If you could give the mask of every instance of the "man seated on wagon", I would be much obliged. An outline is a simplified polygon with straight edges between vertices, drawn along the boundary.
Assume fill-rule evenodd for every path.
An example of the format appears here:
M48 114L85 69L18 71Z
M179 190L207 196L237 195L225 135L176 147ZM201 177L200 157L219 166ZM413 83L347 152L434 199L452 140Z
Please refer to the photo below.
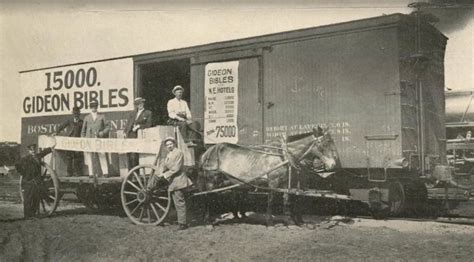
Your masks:
M187 103L183 98L184 90L183 86L177 85L172 90L173 95L176 97L168 101L167 106L168 115L169 117L168 124L175 126L178 126L181 133L189 146L196 146L199 124L195 121L192 120L192 116Z

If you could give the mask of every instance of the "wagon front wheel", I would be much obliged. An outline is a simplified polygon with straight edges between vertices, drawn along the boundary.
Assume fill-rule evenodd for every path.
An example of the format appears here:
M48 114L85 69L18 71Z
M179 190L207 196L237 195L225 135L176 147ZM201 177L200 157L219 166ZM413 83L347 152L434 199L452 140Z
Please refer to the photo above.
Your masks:
M59 203L60 199L59 186L59 182L56 174L54 170L47 164L43 162L42 167L41 175L37 182L38 190L39 203L39 207L37 210L37 214L42 217L49 216L54 213ZM20 177L20 190L22 202L24 201L23 190L22 186L23 178L24 177Z
M121 191L121 198L123 209L132 222L139 225L158 225L167 217L171 204L171 199L167 184L161 183L152 183L151 178L159 173L158 167L151 165L139 165L130 170L128 174L122 182Z

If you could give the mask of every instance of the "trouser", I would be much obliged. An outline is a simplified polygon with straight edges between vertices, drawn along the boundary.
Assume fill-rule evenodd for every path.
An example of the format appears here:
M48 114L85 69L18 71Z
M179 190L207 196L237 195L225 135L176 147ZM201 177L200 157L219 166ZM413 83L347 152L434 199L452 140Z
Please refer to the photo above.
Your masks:
M107 157L105 153L84 152L84 159L85 163L88 167L88 172L90 177L91 176L95 174L100 174L100 171L102 171L102 174L107 175L109 174L108 167ZM99 167L97 164L97 158L98 158L100 165Z
M175 207L177 214L178 225L179 224L185 225L187 224L187 220L186 201L186 196L184 191L182 190L177 190L172 192L172 196Z
M138 153L127 153L128 167L130 169L134 168L135 166L139 165L139 157ZM127 138L137 138L138 136L137 132L130 131L127 135Z
M188 123L184 121L180 121L173 119L169 119L169 123L178 127L186 142L197 142L198 140L198 131L200 127L199 123L195 121L193 121L190 123Z
M66 155L67 175L70 176L80 176L82 175L82 171L83 165L82 166L83 160L83 156L81 152L71 151L66 151Z
M22 181L23 197L24 217L27 218L34 217L37 215L39 207L40 199L40 195L39 188L35 181Z

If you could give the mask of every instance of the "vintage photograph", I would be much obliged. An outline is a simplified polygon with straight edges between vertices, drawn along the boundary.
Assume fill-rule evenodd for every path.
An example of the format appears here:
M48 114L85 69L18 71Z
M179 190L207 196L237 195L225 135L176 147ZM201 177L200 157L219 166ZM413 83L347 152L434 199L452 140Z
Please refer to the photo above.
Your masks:
M134 1L0 0L0 261L428 261L474 261L474 51L474 2L470 0L391 0L201 1L138 0Z

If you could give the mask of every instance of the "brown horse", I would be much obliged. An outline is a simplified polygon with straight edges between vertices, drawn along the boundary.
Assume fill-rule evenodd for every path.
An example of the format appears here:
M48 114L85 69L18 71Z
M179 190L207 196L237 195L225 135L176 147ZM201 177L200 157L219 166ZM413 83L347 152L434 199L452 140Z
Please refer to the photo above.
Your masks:
M276 142L258 147L247 147L227 143L217 144L211 147L202 155L200 165L204 173L199 176L200 191L209 191L236 187L240 185L248 185L259 188L267 188L268 195L267 212L267 223L271 225L271 208L273 200L273 191L277 189L288 188L289 171L288 164L295 170L305 170L332 171L339 166L339 159L334 142L328 132L319 127L310 133L288 137L287 141ZM296 223L302 222L300 217L296 217L291 214ZM289 206L289 202L285 200L285 207ZM209 213L209 207L205 211Z

